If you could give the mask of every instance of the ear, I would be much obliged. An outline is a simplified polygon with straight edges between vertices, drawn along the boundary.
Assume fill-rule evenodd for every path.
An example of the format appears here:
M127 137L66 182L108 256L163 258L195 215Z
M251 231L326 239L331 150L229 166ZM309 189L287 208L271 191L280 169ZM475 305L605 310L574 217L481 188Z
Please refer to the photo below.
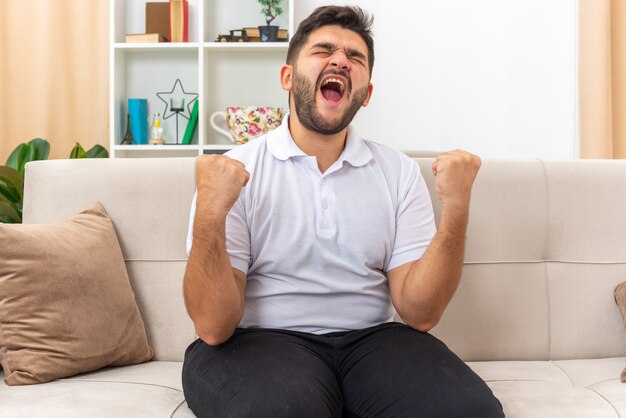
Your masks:
M292 84L293 66L288 64L286 64L282 66L280 74L281 84L281 88L282 86L283 90L290 91L292 87Z
M362 105L362 107L367 107L370 101L372 95L373 89L373 85L370 81L368 88L368 92L367 96Z

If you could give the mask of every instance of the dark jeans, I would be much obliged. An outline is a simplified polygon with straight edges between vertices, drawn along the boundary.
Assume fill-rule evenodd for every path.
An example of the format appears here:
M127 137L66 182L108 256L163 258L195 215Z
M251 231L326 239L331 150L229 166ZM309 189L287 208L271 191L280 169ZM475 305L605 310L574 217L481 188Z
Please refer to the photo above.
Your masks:
M182 376L183 388L188 405L198 417L256 417L261 418L302 417L503 417L502 407L486 384L465 364L440 341L428 333L418 332L403 324L389 323L366 329L321 335L273 329L237 329L232 337L223 344L213 347L198 339L186 350Z

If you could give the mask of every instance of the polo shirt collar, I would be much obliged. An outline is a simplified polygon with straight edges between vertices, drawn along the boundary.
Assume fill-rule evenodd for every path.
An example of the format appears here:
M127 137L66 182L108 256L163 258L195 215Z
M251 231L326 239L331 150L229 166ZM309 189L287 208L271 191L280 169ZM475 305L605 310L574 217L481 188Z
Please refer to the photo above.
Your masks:
M307 156L295 143L288 128L289 114L288 112L283 119L282 124L276 129L268 133L267 140L267 147L271 154L276 158L284 161L292 157L303 156ZM345 147L338 160L341 162L345 161L355 167L362 166L368 163L373 157L369 149L362 138L358 134L351 124L348 129Z
M340 161L345 161L355 167L357 167L365 165L372 160L373 156L370 150L363 139L358 134L353 126L349 124L347 134L346 143L343 151L339 158Z
M306 154L297 146L292 137L289 130L289 113L286 113L280 126L274 130L269 132L267 138L267 148L274 157L280 160L284 161L292 157L301 156L306 156Z

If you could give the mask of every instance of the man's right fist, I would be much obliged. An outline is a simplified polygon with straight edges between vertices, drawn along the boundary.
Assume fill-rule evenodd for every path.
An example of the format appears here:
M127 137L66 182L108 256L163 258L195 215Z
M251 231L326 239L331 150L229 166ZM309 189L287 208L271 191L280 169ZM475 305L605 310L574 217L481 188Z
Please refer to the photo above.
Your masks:
M202 200L203 206L208 205L207 209L212 209L224 214L228 213L238 198L242 189L247 183L250 176L243 163L222 155L210 154L196 157L196 185L198 193L198 204Z

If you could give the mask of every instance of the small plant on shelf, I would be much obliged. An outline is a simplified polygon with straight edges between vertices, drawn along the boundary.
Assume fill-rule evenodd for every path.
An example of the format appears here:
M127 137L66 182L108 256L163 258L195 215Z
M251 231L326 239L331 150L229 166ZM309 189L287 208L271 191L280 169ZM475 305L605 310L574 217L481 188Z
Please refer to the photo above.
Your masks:
M282 0L257 0L261 5L261 13L265 16L266 24L265 26L259 26L260 36L262 42L276 42L278 34L279 26L271 26L271 22L277 17L283 13L283 10L281 6Z

